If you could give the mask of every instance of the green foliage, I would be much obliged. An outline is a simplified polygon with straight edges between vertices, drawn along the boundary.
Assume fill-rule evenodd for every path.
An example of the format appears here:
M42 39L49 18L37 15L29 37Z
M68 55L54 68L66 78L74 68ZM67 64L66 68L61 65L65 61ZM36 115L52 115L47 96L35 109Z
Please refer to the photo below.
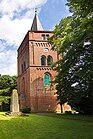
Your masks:
M17 76L11 76L7 75L3 75L1 76L0 77L0 89L5 89L11 87L12 89L16 88L17 84Z
M54 35L50 40L50 44L51 42L53 46L52 48L53 50L57 50L61 57L60 60L55 63L54 63L53 67L58 73L55 79L56 86L58 98L60 103L62 104L67 101L73 106L79 107L80 109L85 111L83 107L79 104L83 104L80 102L83 102L82 99L83 98L87 99L87 102L89 102L90 98L93 98L93 86L92 88L93 82L93 1L89 0L88 1L82 0L77 1L73 0L68 0L68 4L69 8L72 13L72 17L69 17L62 19L59 25L57 25L54 31ZM91 106L91 113L93 112L93 108ZM90 101L92 101L90 105L93 103L93 99ZM85 107L87 107L87 103L85 103Z
M0 105L2 105L2 102L7 103L8 103L8 101L10 97L8 96L0 96Z
M0 76L0 104L1 106L5 104L8 104L9 102L10 96L13 88L14 90L17 86L17 76L1 75L3 76Z

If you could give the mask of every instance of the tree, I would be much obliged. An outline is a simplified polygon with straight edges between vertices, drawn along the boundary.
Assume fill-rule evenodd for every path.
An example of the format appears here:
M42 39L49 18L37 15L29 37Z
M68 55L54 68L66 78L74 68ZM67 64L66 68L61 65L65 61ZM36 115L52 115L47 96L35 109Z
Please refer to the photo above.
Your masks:
M63 68L63 64L65 63L63 55L64 55L69 48L69 41L68 41L70 37L70 33L72 28L71 29L70 23L72 18L71 17L67 17L67 18L62 19L59 25L57 25L55 30L53 31L54 35L51 37L49 41L52 45L52 49L57 51L61 58L60 60L55 63L53 63L52 68L57 71L58 74L57 75L55 78L56 79L52 82L56 84L56 88L57 92L56 91L57 97L57 98L59 101L59 103L61 107L61 114L62 112L62 106L66 101L67 103L68 97L66 92L65 94L65 89L66 85L69 83L67 83L65 77L66 79L66 73L65 75L67 68L64 64L64 70ZM65 84L65 87L64 86Z
M60 55L61 55L61 59L53 65L53 69L55 69L58 73L55 79L55 83L57 84L56 89L61 103L61 97L65 98L65 101L67 101L73 106L78 107L82 110L89 113L93 112L93 108L91 107L90 111L84 109L89 101L90 99L92 104L93 102L93 90L92 86L93 82L93 2L91 1L79 0L78 2L74 0L68 0L68 4L69 8L72 13L72 17L68 17L61 20L60 24L56 27L54 31L54 35L50 40L53 46L52 48L53 50L57 50ZM83 105L81 104L85 104L82 108ZM85 102L86 99L86 103Z
M17 86L17 76L1 75L3 76L0 76L0 101L1 111L3 109L4 105L9 103L10 97L12 90L13 88L14 90Z

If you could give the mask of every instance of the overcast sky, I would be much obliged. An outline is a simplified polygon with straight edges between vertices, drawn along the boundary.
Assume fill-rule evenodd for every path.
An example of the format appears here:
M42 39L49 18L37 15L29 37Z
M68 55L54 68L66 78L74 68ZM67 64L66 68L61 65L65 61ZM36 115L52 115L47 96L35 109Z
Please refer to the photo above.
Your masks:
M69 15L68 8L69 7L65 6L66 2L66 0L0 0L0 74L3 75L17 75L17 50L19 46L22 41L28 30L30 30L34 15L35 8L37 7L38 9L38 15L44 29L45 30L50 30L54 29L55 25L59 23L62 18L67 16Z

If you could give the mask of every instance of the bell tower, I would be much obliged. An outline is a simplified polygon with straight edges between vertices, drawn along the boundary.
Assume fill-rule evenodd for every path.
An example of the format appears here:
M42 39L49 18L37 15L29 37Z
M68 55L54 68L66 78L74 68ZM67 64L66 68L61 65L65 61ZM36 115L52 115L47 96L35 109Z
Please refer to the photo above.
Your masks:
M42 26L39 19L36 11L35 10L35 14L31 28L27 33L25 37L20 45L18 49L18 90L20 101L20 109L26 108L30 108L31 110L31 112L46 112L48 111L52 112L56 111L57 104L55 95L55 90L53 86L51 88L51 81L54 77L56 74L56 72L55 71L51 69L51 63L57 61L57 52L51 50L51 44L48 43L48 39L54 34L50 31L45 31Z

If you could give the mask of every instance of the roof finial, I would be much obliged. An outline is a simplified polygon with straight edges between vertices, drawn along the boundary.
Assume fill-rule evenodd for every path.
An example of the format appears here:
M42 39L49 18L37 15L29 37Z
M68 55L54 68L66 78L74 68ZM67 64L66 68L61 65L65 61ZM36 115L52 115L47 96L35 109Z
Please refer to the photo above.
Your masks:
M35 8L35 14L37 14L37 8Z

